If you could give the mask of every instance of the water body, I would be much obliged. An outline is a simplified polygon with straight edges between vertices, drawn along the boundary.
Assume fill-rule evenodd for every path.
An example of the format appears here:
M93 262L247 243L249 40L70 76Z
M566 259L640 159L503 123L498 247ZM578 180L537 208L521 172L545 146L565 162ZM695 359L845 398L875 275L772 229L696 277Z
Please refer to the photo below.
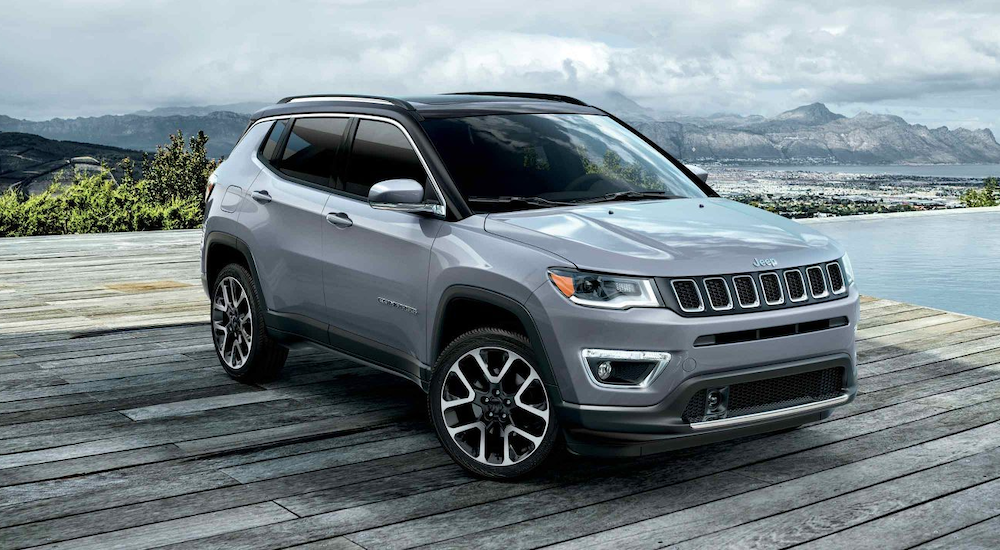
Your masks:
M844 217L810 225L814 228L838 240L846 249L851 257L860 291L868 295L992 319L1000 321L1000 211L992 209L970 209L956 212L867 217Z
M941 177L960 178L975 178L1000 177L1000 165L972 164L970 165L820 165L816 166L788 165L732 166L734 168L761 170L859 174Z

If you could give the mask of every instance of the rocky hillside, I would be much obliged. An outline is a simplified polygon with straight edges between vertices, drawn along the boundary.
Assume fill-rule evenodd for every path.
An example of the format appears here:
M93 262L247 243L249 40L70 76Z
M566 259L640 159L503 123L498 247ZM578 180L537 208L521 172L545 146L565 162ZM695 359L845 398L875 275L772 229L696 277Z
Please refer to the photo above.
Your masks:
M210 138L207 147L209 156L220 157L228 155L246 127L249 115L223 111L218 111L203 115L178 115L152 116L134 114L66 119L58 118L45 121L27 121L0 115L0 132L17 132L39 135L50 139L77 141L133 149L151 151L168 141L168 136L180 130L187 136L203 130Z
M102 163L114 168L124 157L131 157L137 168L140 163L142 152L85 143L49 140L40 136L20 133L0 133L0 193L13 186L31 193L40 192L46 188L59 173L76 170L85 171L99 170ZM69 176L65 175L63 180L68 182Z
M978 130L934 128L908 123L898 116L873 114L864 112L850 118L831 112L824 104L816 103L797 108L769 118L725 115L701 118L679 117L675 120L655 120L648 117L625 117L641 131L672 153L686 160L707 160L737 162L771 162L873 164L976 163L1000 163L1000 146L989 129Z

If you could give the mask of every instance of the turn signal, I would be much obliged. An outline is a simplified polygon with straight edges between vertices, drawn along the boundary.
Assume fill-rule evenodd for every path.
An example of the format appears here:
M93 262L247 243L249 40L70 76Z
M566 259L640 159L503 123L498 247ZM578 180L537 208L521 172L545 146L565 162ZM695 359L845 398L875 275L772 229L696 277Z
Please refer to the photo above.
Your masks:
M549 271L550 278L558 289L568 298L572 296L575 292L575 286L573 278L571 277L560 275Z

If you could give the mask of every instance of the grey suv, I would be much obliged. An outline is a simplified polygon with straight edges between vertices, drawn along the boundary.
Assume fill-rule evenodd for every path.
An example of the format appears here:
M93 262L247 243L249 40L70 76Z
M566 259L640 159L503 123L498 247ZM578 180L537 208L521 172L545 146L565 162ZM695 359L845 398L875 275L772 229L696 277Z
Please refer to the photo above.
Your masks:
M400 99L368 96L307 96L288 98L255 114L238 145L209 179L202 272L212 304L212 329L219 359L232 378L249 381L276 375L294 342L311 341L417 383L428 395L430 419L446 451L462 466L481 477L508 478L528 474L562 445L577 454L633 456L792 427L824 418L855 395L855 330L860 306L850 263L838 245L820 233L770 213L721 198L706 184L706 172L685 166L613 115L573 98L539 94L481 92Z

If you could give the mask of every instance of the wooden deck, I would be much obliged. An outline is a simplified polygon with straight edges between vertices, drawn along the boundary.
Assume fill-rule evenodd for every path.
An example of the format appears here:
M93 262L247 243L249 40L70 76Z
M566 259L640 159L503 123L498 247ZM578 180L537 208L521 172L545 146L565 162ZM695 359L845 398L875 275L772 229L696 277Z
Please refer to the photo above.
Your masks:
M250 387L230 381L216 363L206 325L207 304L198 282L198 231L0 240L0 548L149 548L167 546L198 548L407 548L419 546L493 548L564 547L651 548L675 545L696 548L809 546L818 548L993 547L1000 545L1000 323L885 300L865 299L859 339L861 394L827 421L799 430L633 460L601 461L567 457L544 474L523 483L487 482L468 477L442 452L425 419L423 395L405 382L317 350L294 351L281 379Z

